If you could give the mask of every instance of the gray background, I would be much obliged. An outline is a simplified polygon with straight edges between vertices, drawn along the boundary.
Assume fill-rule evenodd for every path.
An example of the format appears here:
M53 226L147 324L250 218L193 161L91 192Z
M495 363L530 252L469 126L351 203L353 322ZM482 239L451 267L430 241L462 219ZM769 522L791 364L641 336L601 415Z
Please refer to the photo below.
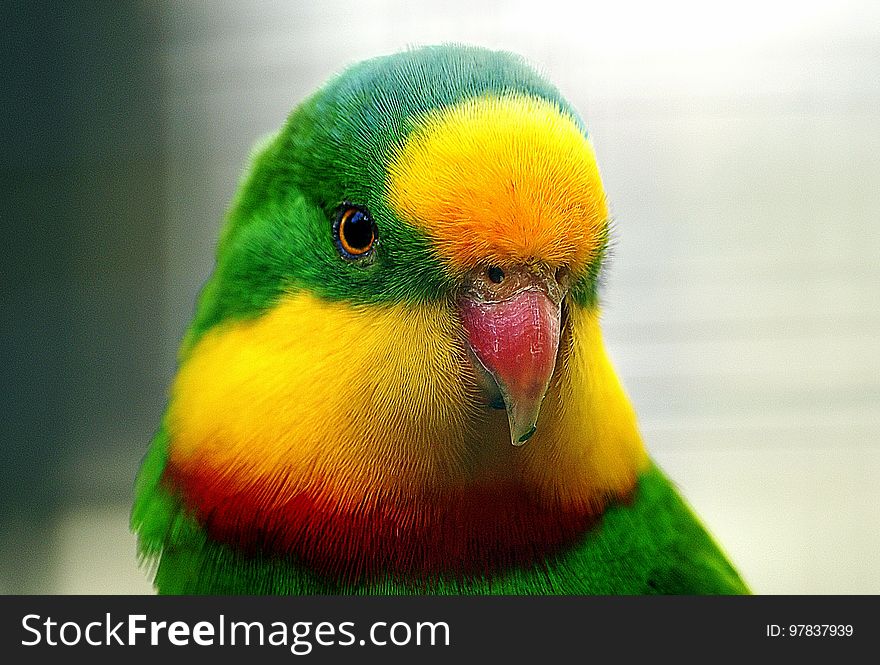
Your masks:
M0 468L0 592L137 593L151 590L137 564L126 522L134 473L161 414L178 344L208 273L222 217L252 146L323 80L351 62L418 44L457 40L520 52L546 73L578 107L591 130L616 222L613 254L603 295L605 339L638 412L648 448L681 488L758 593L880 593L880 306L880 10L870 3L808 2L521 3L401 2L228 2L58 6L3 5L3 149L0 153L5 257L3 268L3 462Z

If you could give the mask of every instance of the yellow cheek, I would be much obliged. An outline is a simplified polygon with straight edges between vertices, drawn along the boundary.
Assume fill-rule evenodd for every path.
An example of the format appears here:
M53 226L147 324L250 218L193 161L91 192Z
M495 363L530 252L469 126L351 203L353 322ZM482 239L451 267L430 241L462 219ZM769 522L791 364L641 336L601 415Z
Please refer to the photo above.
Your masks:
M300 293L289 297L259 319L225 324L205 335L182 367L173 387L168 422L172 440L170 455L175 464L206 464L243 485L259 479L281 478L290 491L313 482L336 485L357 496L394 483L416 487L429 485L432 478L453 475L464 465L467 430L474 389L461 370L463 352L455 337L453 316L440 305L416 308L400 305L358 307L331 303Z
M565 340L568 346L561 355L564 365L558 367L550 390L543 405L534 447L528 446L526 472L545 488L545 494L559 496L566 502L578 502L589 496L592 500L625 493L634 484L636 475L647 467L648 459L637 424L636 414L606 354L597 310L571 307L569 311L570 334Z
M168 416L171 461L176 466L217 477L244 492L273 492L264 502L281 502L304 491L343 497L348 505L423 495L495 482L515 482L539 491L548 501L599 506L610 496L626 493L647 461L631 407L604 352L596 312L573 307L570 313L572 335L541 412L536 435L522 449L510 446L506 414L483 408L459 339L455 314L440 304L349 306L300 293L289 296L259 319L224 324L206 334L193 349L174 382Z
M386 195L391 206L401 218L431 235L438 252L455 271L465 271L476 265L494 263L502 265L540 260L553 265L568 264L576 272L584 270L602 248L608 213L605 196L592 148L575 121L547 100L519 95L473 98L452 107L426 114L388 166Z

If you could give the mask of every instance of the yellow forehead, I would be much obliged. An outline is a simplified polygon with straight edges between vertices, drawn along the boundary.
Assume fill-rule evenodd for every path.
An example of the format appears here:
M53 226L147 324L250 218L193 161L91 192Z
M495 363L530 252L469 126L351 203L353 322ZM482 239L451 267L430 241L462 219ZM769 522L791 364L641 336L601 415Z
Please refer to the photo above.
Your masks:
M600 251L609 214L593 149L575 121L554 104L543 99L520 95L476 97L425 115L390 162L385 190L390 206L405 221L429 234L442 258L457 272L488 264L506 265L542 261L554 266L568 265L574 272L584 269Z

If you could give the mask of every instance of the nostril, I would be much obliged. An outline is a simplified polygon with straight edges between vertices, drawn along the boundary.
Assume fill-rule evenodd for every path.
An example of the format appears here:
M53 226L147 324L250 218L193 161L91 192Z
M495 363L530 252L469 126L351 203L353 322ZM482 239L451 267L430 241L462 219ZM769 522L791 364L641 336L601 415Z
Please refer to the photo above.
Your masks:
M565 267L558 267L555 272L555 278L558 284L564 286L567 281L569 274L569 270Z
M504 271L500 268L496 266L488 267L487 274L491 281L496 284L500 284L504 280L505 275Z

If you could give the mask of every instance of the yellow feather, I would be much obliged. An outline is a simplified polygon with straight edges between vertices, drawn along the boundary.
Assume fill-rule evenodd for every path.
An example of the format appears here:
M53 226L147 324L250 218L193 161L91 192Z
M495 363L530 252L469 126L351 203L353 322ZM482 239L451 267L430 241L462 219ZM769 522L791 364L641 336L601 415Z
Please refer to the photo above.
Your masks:
M595 312L572 308L569 318L570 331L538 424L538 433L521 449L510 445L506 413L482 407L454 309L448 303L356 306L325 301L303 292L286 296L275 308L255 320L225 323L203 336L182 366L173 387L168 423L171 439L170 455L174 463L207 465L243 488L272 484L278 502L316 484L350 505L401 495L414 496L498 480L512 480L538 489L551 502L585 504L628 491L645 459L633 412L604 353Z
M554 267L567 264L576 274L586 268L600 250L608 211L593 149L574 120L549 101L521 95L474 97L456 105L426 114L390 162L385 193L393 209L403 219L426 232L453 272L469 270L476 265L504 265L542 261Z

